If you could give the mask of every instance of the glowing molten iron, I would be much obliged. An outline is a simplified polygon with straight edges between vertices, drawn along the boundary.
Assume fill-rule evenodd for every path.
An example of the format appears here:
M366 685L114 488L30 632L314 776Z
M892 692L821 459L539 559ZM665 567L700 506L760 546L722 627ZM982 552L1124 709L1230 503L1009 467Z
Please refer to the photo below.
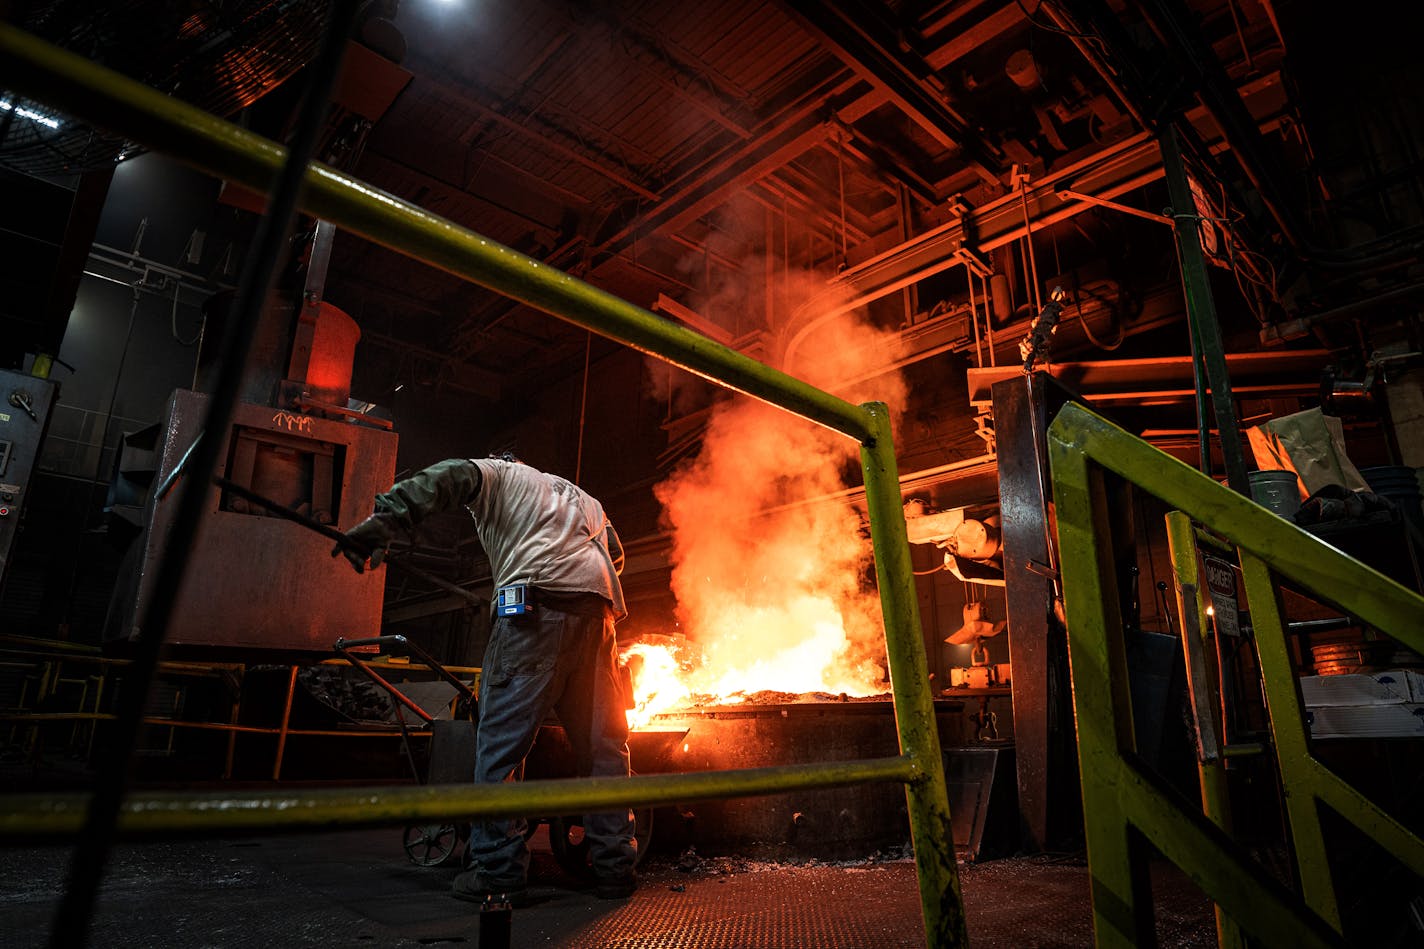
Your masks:
M687 650L664 644L637 642L624 649L622 658L632 672L636 707L628 712L629 728L645 727L659 714L703 704L735 704L760 691L844 694L854 696L877 695L885 690L881 669L869 663L857 664L847 659L849 643L837 615L815 623L804 638L766 654L757 654L758 633L752 626L726 636L705 649L700 659L686 656ZM829 602L801 604L807 611L831 610ZM762 621L784 621L786 617L761 616Z
M740 703L752 694L765 691L860 696L885 692L884 669L847 635L845 619L837 605L826 597L802 596L779 608L732 606L727 612L727 632L703 646L637 642L624 649L622 657L632 674L636 707L628 713L630 728L645 727L655 715L695 705Z

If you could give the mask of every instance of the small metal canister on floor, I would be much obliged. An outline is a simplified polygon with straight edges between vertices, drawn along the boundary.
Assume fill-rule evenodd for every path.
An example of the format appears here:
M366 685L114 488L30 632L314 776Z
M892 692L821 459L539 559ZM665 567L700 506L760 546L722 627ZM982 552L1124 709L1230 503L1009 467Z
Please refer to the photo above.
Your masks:
M482 904L479 921L479 949L510 949L512 929L512 905L503 896L491 894Z

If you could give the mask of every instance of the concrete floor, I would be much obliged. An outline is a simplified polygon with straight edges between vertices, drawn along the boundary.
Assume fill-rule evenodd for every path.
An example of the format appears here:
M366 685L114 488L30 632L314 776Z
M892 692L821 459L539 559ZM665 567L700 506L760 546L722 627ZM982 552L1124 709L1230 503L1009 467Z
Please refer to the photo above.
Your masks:
M408 861L396 828L331 833L121 845L112 856L88 945L110 949L129 947L409 947L480 944L480 907L451 898L447 888L456 868L420 868ZM787 864L652 853L643 865L641 889L628 901L600 901L564 873L536 837L533 882L536 904L513 911L511 947L654 949L883 949L924 946L913 863L904 857L844 862ZM1093 945L1086 868L1080 859L1035 857L1000 860L960 867L971 943L975 949L1066 949ZM0 866L0 946L10 949L44 946L64 882L70 852L62 847L7 848ZM1160 946L1189 948L1216 945L1209 904L1165 866L1155 880Z

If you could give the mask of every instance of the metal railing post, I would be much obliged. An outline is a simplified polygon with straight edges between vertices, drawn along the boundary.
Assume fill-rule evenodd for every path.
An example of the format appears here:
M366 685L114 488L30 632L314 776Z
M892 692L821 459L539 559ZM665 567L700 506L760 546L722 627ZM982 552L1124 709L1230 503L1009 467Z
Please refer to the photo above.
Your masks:
M1134 840L1134 827L1121 799L1122 755L1135 751L1127 666L1111 548L1111 532L1104 523L1105 504L1100 477L1094 477L1085 454L1063 451L1052 437L1049 441L1071 676L1085 835L1097 949L1125 949L1154 942L1149 891Z
M1230 836L1234 832L1224 750L1226 731L1223 721L1218 723L1214 684L1219 678L1219 670L1210 657L1210 625L1205 613L1194 526L1187 516L1174 510L1165 516L1168 544L1174 571L1178 612L1182 622L1181 636L1188 688L1197 725L1199 784L1204 814ZM1214 908L1219 949L1245 949L1245 942L1239 926L1218 905Z
M1111 537L1104 527L1106 508L1101 482L1109 471L1135 484L1237 548L1251 610L1282 780L1291 801L1292 834L1319 838L1313 809L1325 804L1417 873L1424 873L1424 842L1311 756L1280 617L1278 589L1285 578L1415 649L1424 648L1417 621L1424 612L1424 599L1372 569L1321 542L1279 516L1115 426L1080 405L1070 404L1058 413L1049 434L1082 779L1097 945L1134 946L1143 935L1144 901L1150 897L1134 850L1145 840L1188 875L1225 912L1253 944L1326 947L1343 943L1333 911L1335 897L1317 898L1328 882L1324 851L1311 840L1304 858L1313 862L1304 898L1287 890L1217 824L1179 804L1137 760L1131 740L1131 707L1113 683L1124 676L1118 658L1123 634L1112 577ZM1296 810L1311 811L1297 830Z
M919 774L905 786L927 944L944 949L967 946L968 941L959 883L942 756L918 611L906 526L888 411L884 403L865 403L870 418L873 437L861 450L867 504L886 639L887 658L901 751L915 762Z

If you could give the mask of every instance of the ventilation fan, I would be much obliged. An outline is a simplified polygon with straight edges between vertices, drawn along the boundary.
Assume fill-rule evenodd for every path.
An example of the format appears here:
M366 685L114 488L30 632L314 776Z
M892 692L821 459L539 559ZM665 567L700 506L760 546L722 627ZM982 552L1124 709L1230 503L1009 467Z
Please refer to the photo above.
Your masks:
M327 5L323 0L193 0L181 4L159 0L112 0L98 5L89 0L57 0L20 7L15 24L45 40L226 119L281 85L315 55L322 33ZM69 175L109 167L134 152L134 147L118 136L59 114L39 102L20 98L0 89L0 164L37 176Z

